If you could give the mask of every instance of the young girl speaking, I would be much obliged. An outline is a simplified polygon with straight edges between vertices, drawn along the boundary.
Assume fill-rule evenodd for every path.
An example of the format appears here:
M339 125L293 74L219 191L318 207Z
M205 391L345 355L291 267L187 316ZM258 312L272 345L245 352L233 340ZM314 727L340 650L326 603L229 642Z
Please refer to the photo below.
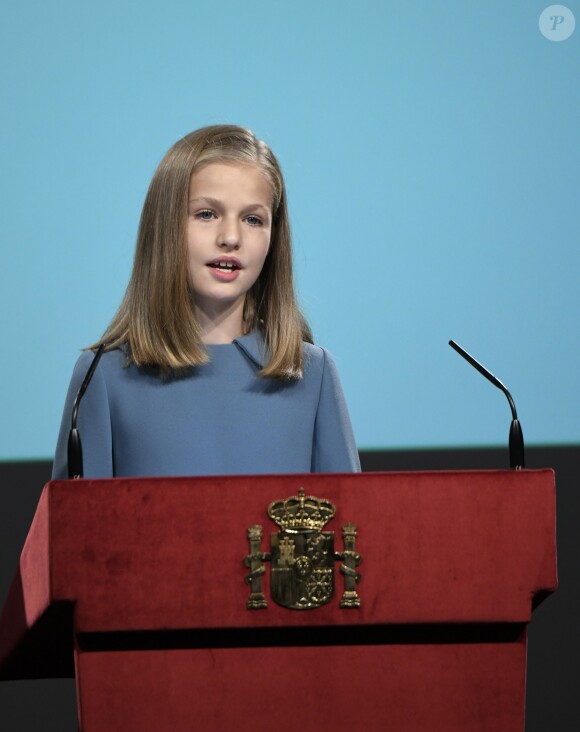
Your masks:
M269 147L247 130L233 126L212 126L195 131L178 141L163 158L151 181L142 212L132 276L120 308L97 346L107 344L78 410L78 426L82 439L85 477L197 475L359 471L360 467L349 418L335 366L328 352L312 344L311 332L297 305L292 276L291 242L285 187L280 167ZM74 401L94 356L86 350L77 361L69 389L53 468L53 478L68 477L67 443Z

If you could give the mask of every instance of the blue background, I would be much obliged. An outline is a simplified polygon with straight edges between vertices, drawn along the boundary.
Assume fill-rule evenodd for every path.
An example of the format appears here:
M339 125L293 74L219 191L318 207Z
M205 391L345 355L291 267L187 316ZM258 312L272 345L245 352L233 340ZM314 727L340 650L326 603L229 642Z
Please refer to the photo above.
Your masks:
M99 337L118 306L128 279L140 209L151 175L167 148L179 137L202 125L225 122L248 126L269 142L283 164L289 192L300 297L319 343L330 349L338 362L360 448L399 448L502 444L507 438L509 411L505 397L448 347L453 337L504 381L514 396L528 444L580 443L579 405L580 191L580 28L566 42L550 42L539 31L538 18L548 3L524 0L470 4L454 0L433 3L261 1L211 3L145 0L91 4L10 0L4 3L0 25L2 258L0 284L2 326L0 459L51 457L69 377L79 350ZM566 4L580 21L580 2Z

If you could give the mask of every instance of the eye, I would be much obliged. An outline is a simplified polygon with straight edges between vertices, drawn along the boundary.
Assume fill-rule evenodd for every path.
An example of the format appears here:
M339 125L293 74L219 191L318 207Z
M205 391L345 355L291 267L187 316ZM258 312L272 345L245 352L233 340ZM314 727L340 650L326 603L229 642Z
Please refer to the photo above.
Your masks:
M216 217L215 216L214 212L206 209L207 210L202 210L195 213L194 216L197 219L204 221L209 221Z
M252 226L262 226L263 224L263 220L258 216L254 214L253 214L246 216L246 222Z

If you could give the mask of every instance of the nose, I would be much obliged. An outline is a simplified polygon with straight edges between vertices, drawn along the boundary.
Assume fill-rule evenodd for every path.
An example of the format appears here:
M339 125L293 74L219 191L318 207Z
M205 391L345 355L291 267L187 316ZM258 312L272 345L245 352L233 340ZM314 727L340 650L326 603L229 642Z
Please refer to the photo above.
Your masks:
M224 219L218 238L218 245L222 248L232 249L236 250L240 248L241 240L241 235L238 221L228 219Z

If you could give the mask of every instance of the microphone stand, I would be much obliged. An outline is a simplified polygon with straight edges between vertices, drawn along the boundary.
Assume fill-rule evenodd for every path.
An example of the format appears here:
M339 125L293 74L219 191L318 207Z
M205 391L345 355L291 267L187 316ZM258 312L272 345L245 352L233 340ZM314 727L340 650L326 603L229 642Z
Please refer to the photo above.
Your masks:
M504 384L460 346L451 339L448 344L493 384L505 394L509 402L512 414L512 420L509 432L509 443L510 465L511 469L521 469L525 467L524 448L524 442L522 428L517 416L514 400Z
M68 441L68 475L69 479L78 479L83 477L83 464L82 447L80 433L77 427L78 409L82 398L91 380L100 359L105 348L106 344L102 344L97 350L77 395L73 406L71 422L71 428Z

